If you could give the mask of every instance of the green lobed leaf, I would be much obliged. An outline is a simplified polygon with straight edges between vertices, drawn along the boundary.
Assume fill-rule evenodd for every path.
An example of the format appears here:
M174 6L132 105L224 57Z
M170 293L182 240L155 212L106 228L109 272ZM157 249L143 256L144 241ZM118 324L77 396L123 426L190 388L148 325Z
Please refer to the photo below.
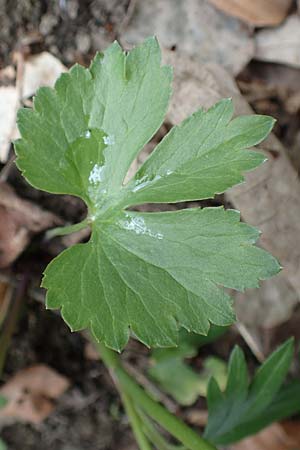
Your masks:
M283 344L273 353L268 358L257 371L250 385L244 353L236 346L230 358L226 390L222 393L216 381L212 378L208 387L208 408L209 412L208 423L204 434L205 438L215 444L224 445L232 443L257 432L275 420L280 420L300 410L299 391L299 382L293 383L280 389L286 376L292 360L294 347L292 338Z
M234 321L231 298L218 285L242 290L246 287L256 287L258 279L265 279L277 270L277 263L264 251L251 245L257 238L257 231L239 221L239 214L235 211L218 208L196 209L175 212L153 213L121 212L111 221L105 223L98 219L93 228L93 233L89 243L77 245L66 250L47 267L43 284L48 289L47 306L51 308L61 307L63 317L74 331L90 326L96 338L104 341L106 345L119 350L125 346L129 337L129 327L140 340L150 346L173 346L177 343L178 324L197 333L207 334L210 322L224 327ZM231 265L226 264L230 259Z
M264 160L261 154L245 149L262 141L270 131L274 120L265 116L243 116L230 121L233 109L230 99L222 101L206 112L201 109L169 133L129 183L124 186L123 181L134 158L162 124L170 96L171 71L169 67L160 67L160 47L152 37L126 54L116 42L103 53L96 56L89 70L77 65L58 79L54 89L40 88L34 101L34 109L21 109L17 117L22 138L16 142L17 164L32 186L51 192L76 195L84 200L89 208L86 223L92 227L90 242L69 248L51 262L45 272L43 286L48 289L47 304L48 308L61 308L61 314L72 330L90 328L97 339L114 349L121 350L127 343L130 332L148 346L176 346L179 327L206 335L211 323L224 326L234 322L233 302L221 286L240 290L258 286L258 282L279 272L279 265L269 254L253 245L259 237L258 231L240 222L238 212L220 208L190 209L167 213L139 213L126 210L128 206L146 202L163 202L207 198L241 181L243 172L252 169Z
M255 168L266 159L263 154L252 151L245 152L245 148L248 148L261 142L270 132L275 121L267 116L254 115L238 117L231 121L233 113L233 107L231 99L223 99L206 112L201 109L187 119L179 126L173 127L137 173L128 187L134 195L132 202L136 204L148 202L174 202L209 198L243 181L243 172Z
M29 182L38 188L55 193L74 194L89 202L88 188L100 190L102 185L109 194L120 188L131 163L139 151L149 140L157 130L163 121L171 92L171 68L160 66L160 50L156 39L150 37L142 45L135 48L128 54L124 53L116 41L102 54L98 53L88 70L77 64L68 73L62 74L55 84L55 89L44 88L39 89L34 100L34 109L20 109L18 115L18 124L22 139L15 144L18 157L17 164ZM88 179L93 169L95 182ZM103 169L100 177L98 167Z

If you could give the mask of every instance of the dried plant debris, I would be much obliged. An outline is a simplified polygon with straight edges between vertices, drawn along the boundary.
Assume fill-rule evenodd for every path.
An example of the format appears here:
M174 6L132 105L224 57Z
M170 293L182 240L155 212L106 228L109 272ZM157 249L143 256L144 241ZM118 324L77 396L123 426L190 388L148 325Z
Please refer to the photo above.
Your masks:
M68 388L70 384L68 379L47 366L40 364L22 370L12 377L0 390L0 394L6 399L7 403L0 411L0 419L2 423L11 423L17 421L28 422L37 424L42 422L54 410L54 404L53 400L58 399Z
M245 439L239 443L232 446L230 450L295 450L299 448L300 444L300 438L295 432L296 427L300 428L300 424L297 422L295 422L295 427L292 433L290 429L288 433L287 432L282 425L276 423L267 428L259 433L255 436Z
M227 14L238 18L253 26L274 26L280 24L286 17L292 4L292 0L210 0L211 3Z
M0 118L1 116L0 125L0 162L5 163L8 159L11 142L14 136L14 132L16 128L16 117L17 109L19 105L18 98L18 92L15 86L2 86L0 89L0 95L1 99L0 106Z
M54 86L54 84L59 75L67 70L65 66L54 56L48 52L42 52L41 54L35 55L30 56L26 61L24 65L24 72L22 84L22 98L25 99L34 95L39 87L44 86Z
M38 88L42 86L53 86L58 76L67 70L65 66L55 57L47 52L43 52L37 55L31 55L24 61L22 55L22 66L17 72L18 76L16 81L16 73L13 66L8 66L0 71L0 95L1 99L0 108L0 163L6 163L8 159L12 140L18 138L19 134L16 125L16 114L21 100L25 101L29 98L34 95Z
M31 202L22 199L17 196L12 187L5 183L0 183L0 268L6 267L15 260L29 243L32 235L57 225L62 224L62 221L54 214L44 210Z
M256 35L255 40L256 45L255 58L260 60L285 64L300 68L300 17L297 13L287 18L287 20L279 27L272 29L267 29L259 31Z

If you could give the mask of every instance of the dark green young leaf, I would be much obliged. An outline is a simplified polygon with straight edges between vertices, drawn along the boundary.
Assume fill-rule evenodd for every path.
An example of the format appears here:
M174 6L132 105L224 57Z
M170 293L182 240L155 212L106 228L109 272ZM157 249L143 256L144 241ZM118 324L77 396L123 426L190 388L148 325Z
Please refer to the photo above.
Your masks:
M102 54L97 55L89 70L77 65L59 78L54 89L43 88L38 91L33 110L24 109L19 112L18 123L22 138L16 142L17 164L29 182L36 187L50 192L72 194L81 197L88 206L87 223L92 227L91 241L66 250L50 264L46 271L43 286L48 289L47 304L49 308L61 308L62 315L73 330L90 328L97 339L114 349L120 350L125 346L131 330L144 344L155 346L171 346L176 344L179 326L206 335L211 323L223 326L234 322L231 298L222 290L222 286L240 290L258 286L259 281L278 273L279 266L275 259L254 245L259 235L255 229L239 222L239 212L219 208L191 209L168 213L140 213L126 211L128 206L144 202L164 202L205 198L221 192L242 180L243 171L252 169L263 161L263 155L245 149L262 141L272 128L273 119L265 116L244 116L230 121L233 107L230 100L222 101L205 113L202 109L169 133L129 183L124 186L123 181L131 163L162 123L170 96L171 68L160 66L160 51L156 39L150 38L127 54L115 43Z
M293 340L290 339L278 348L262 365L256 373L250 385L245 359L243 352L237 346L233 351L230 359L227 385L223 394L216 381L211 379L208 389L208 401L209 417L204 436L214 444L225 445L235 442L258 431L274 421L288 416L300 410L299 391L300 387L298 382L286 387L280 388L285 378L291 363L294 349Z
M246 361L243 353L241 349L236 346L233 351L229 360L228 379L226 389L226 396L231 397L238 397L241 403L243 402L247 396L248 387L249 383L248 371Z
M267 408L267 411L263 410L252 420L246 422L239 432L241 436L246 435L243 433L252 434L256 433L263 428L275 422L282 420L300 412L300 380L294 380L281 388Z

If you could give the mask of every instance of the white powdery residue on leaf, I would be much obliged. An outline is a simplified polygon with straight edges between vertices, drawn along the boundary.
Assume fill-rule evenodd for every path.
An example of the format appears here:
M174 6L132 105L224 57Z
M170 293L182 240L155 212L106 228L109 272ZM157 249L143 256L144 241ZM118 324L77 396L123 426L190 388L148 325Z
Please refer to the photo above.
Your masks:
M143 176L142 178L136 181L136 185L135 186L132 190L132 192L136 192L149 184L149 180L147 176Z
M145 187L151 183L158 181L161 177L160 175L156 175L153 179L149 180L150 179L146 176L142 177L139 181L138 179L136 185L132 190L132 192L136 192Z
M104 166L101 166L97 164L96 163L90 173L89 178L89 182L93 184L97 184L101 182L103 179L103 172Z
M125 221L120 222L121 226L127 230L133 231L137 234L148 235L154 238L159 239L163 239L163 234L161 233L154 232L146 226L144 219L141 217L132 217L128 215L127 218L129 219Z
M114 145L115 143L115 139L113 135L109 136L105 136L103 137L103 141L105 145Z

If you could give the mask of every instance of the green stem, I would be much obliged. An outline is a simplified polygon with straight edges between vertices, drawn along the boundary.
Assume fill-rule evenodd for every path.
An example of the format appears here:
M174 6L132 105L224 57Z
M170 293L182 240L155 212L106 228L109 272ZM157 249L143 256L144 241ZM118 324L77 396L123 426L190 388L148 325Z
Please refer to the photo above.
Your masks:
M167 431L176 438L190 450L217 450L214 446L205 440L190 428L183 422L150 397L131 377L125 370L122 365L117 353L109 349L104 344L96 342L98 348L104 363L110 371L112 377L115 381L121 392L126 392L134 401L142 409L146 412L148 416L155 420L159 424Z
M169 444L166 440L155 427L154 425L148 417L148 416L141 411L140 410L140 415L143 423L142 425L145 433L149 440L156 446L158 450L187 450L185 446Z
M124 406L127 414L130 421L133 432L137 442L141 450L153 450L146 436L143 431L143 426L140 418L136 411L133 403L131 398L126 392L122 392L121 395Z
M55 237L67 235L72 233L77 232L89 226L89 222L88 219L84 219L82 222L67 226L58 227L51 229L47 231L45 236L47 241Z

